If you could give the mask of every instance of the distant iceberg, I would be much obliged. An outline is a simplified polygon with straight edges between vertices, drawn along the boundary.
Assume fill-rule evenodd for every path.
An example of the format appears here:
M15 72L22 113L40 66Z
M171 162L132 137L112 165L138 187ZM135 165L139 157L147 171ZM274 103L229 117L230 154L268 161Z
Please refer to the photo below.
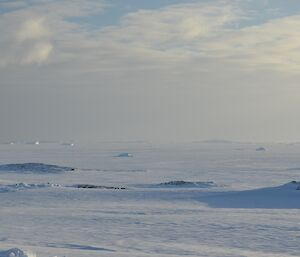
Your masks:
M133 154L125 152L121 153L120 153L115 157L133 157Z

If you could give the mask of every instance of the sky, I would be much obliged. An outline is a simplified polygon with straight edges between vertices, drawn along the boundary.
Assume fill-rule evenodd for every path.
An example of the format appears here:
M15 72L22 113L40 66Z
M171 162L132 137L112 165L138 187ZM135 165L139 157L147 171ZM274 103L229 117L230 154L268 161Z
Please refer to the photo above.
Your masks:
M293 0L83 0L0 0L0 142L47 140L70 141L133 141L140 140L158 142L197 141L211 139L221 139L239 141L269 141L282 142L300 141L300 1Z

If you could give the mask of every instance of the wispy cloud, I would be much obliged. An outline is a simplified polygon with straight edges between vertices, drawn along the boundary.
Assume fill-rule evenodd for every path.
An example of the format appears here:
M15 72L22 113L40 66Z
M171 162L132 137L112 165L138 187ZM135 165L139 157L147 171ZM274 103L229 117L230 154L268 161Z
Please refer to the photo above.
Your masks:
M266 69L287 72L299 71L300 61L298 54L299 44L299 33L300 19L299 15L270 20L258 25L239 26L244 19L254 18L253 13L249 13L236 1L218 1L213 3L203 4L176 5L158 10L141 11L127 15L123 18L120 26L105 29L102 32L107 39L111 41L109 45L118 44L120 49L125 48L138 58L157 58L158 62L169 60L173 61L182 59L197 60L201 67L203 58L205 62L208 58L216 64L232 65L233 69L239 68L247 70L255 70Z

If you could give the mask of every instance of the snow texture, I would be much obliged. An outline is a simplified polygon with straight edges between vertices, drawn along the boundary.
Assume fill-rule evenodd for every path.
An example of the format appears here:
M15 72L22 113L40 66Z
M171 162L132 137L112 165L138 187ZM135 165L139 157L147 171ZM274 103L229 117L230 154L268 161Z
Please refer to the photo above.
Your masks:
M40 145L18 144L0 144L0 201L1 205L0 218L0 257L162 257L286 257L299 256L300 248L300 180L300 144L263 144L267 150L263 153L255 151L257 143L198 142L181 144L155 145L148 143L106 143L91 145L81 145L77 142L75 147L64 147L59 143L40 141ZM135 153L133 158L115 158L114 153Z

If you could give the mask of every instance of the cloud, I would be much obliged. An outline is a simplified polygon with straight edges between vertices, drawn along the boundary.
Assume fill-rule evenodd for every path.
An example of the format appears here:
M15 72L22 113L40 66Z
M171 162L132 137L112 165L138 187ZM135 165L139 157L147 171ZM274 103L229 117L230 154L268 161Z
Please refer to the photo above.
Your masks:
M144 45L149 47L149 48L168 51L170 49L178 48L188 46L194 42L205 39L216 33L239 18L238 10L233 6L220 3L215 4L194 4L176 5L160 9L161 10L152 10L148 11L144 10L129 14L124 17L120 26L118 27L110 28L106 31L109 33L105 36L113 38L116 42L126 42Z
M16 37L19 42L22 42L27 40L31 40L38 39L46 37L49 33L49 32L44 23L44 19L42 18L37 18L33 19L30 19L25 21L21 26L19 30L16 34Z
M300 24L300 16L298 15L266 20L260 24L252 25L251 20L256 20L255 11L246 9L242 1L214 1L189 4L176 4L157 9L147 10L141 10L127 14L121 18L118 25L102 27L98 28L92 24L77 22L69 17L90 16L103 11L105 4L101 1L88 1L78 0L70 1L30 0L26 8L12 8L20 5L19 1L12 2L10 12L0 16L4 38L0 39L0 48L8 50L0 54L1 59L0 67L9 65L42 63L49 60L50 55L52 64L64 64L64 69L71 69L75 72L107 70L158 68L177 69L192 63L192 70L213 70L216 66L234 70L271 70L283 72L297 72L300 67L300 61L297 51L300 42L298 28Z
M102 31L104 37L110 41L108 45L118 45L119 49L125 49L138 59L155 59L161 64L169 58L170 62L187 60L191 60L195 64L200 66L208 59L217 65L232 66L233 70L237 68L247 70L262 70L266 69L284 72L297 72L300 67L300 60L298 52L300 43L298 27L300 26L300 16L298 15L268 20L264 23L253 25L248 20L248 25L243 25L243 20L254 19L252 11L247 12L238 1L215 1L204 4L186 4L176 5L156 10L140 11L126 15L119 26L112 27Z
M71 42L79 31L80 27L78 24L68 21L67 18L89 15L96 13L102 10L103 6L102 1L80 0L69 1L65 0L46 0L40 1L34 0L16 1L7 1L0 3L0 8L4 8L3 14L0 14L0 30L1 34L0 43L0 48L5 50L0 52L0 68L11 66L41 64L49 60L49 58L56 48L60 54L62 50L67 51L63 46L66 41ZM61 44L54 45L59 41Z
M40 64L47 60L50 54L53 49L53 47L50 43L46 42L42 42L40 43L36 43L24 57L22 58L21 63L24 64L35 64L33 63Z
M1 51L0 56L1 61L0 63L0 67L3 67L19 65L41 64L47 60L53 48L52 40L50 36L50 32L46 24L45 18L41 17L31 18L18 21L18 20L12 25L10 25L11 17L8 19L3 18L4 22L1 28L6 30L4 35L0 41L0 47L6 51ZM8 27L4 27L8 24Z

